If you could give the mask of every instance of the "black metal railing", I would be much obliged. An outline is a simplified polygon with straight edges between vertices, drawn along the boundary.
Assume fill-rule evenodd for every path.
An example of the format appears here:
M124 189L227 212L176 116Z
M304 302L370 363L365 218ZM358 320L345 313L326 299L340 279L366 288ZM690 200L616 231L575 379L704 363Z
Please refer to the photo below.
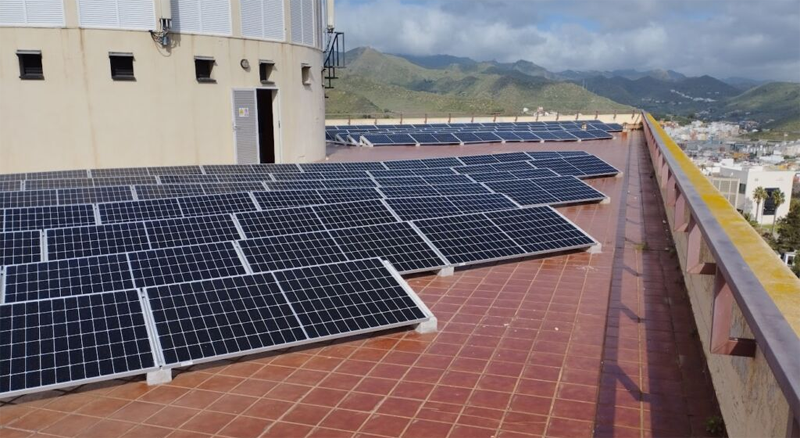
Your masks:
M325 53L325 57L323 73L323 81L325 89L329 89L333 88L333 80L338 78L336 75L337 69L345 68L345 41L343 32L330 32L330 37L327 48Z

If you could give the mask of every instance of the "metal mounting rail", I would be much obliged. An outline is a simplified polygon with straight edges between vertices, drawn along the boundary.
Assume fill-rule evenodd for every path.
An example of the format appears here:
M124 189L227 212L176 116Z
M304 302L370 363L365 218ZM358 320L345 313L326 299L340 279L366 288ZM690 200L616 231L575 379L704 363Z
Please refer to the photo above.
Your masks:
M687 233L687 249L685 269L688 274L714 275L710 348L713 354L753 357L757 348L762 352L768 365L789 405L790 413L789 435L794 436L800 432L797 428L800 417L800 339L796 330L800 329L800 306L800 282L778 259L758 234L699 171L649 114L643 112L644 130L660 189L666 193L664 201L666 208L674 213L673 233ZM734 299L755 339L730 338L732 304ZM705 247L709 252L700 252Z

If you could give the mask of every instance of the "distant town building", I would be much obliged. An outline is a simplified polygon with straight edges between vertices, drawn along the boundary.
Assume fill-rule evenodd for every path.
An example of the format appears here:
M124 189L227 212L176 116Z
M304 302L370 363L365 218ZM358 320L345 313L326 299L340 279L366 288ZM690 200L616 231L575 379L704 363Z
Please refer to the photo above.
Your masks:
M735 165L733 166L721 166L718 176L720 178L734 178L739 180L738 191L739 195L735 205L738 210L749 214L760 223L768 224L787 215L789 211L789 198L791 194L795 171L787 171L766 169L761 166L746 167ZM758 206L753 197L753 193L757 187L763 187L769 195L774 191L779 189L786 195L787 201L776 207L770 198L761 203L761 211L757 213Z

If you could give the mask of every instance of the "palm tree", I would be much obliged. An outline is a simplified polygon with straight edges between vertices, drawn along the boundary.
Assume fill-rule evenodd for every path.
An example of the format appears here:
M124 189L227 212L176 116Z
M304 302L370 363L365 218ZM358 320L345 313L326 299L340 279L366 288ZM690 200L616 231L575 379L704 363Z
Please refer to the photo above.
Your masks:
M763 187L759 186L754 190L753 195L753 199L757 204L757 208L755 216L756 222L760 223L759 218L759 213L761 213L761 204L768 196L767 192Z
M775 211L773 215L773 235L777 236L776 229L776 225L777 211L780 205L782 205L786 200L785 194L779 189L775 189L771 195L771 199L774 204Z

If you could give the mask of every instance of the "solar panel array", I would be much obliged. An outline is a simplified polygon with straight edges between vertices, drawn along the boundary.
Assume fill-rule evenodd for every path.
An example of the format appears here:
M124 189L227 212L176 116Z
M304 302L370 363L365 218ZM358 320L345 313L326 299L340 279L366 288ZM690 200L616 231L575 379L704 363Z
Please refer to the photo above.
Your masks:
M611 132L623 131L622 125L614 123L607 124L596 120L578 120L573 121L529 122L472 123L407 124L403 125L342 125L326 127L326 140L331 142L367 146L418 145L460 145L480 143L573 141L613 139Z
M546 204L601 199L605 197L575 176L559 176L549 167L536 165L562 159L589 177L617 170L593 156L581 153L517 153L371 163L183 167L154 169L87 170L85 180L155 178L159 183L126 190L83 192L87 188L8 192L15 196L0 197L3 223L0 245L0 397L145 372L421 322L433 317L398 275L515 257L590 247L595 241ZM221 184L250 184L254 181L219 183L219 177L234 178L253 175L267 176L259 190L212 194L207 187ZM44 182L82 175L78 172L26 174L21 189L31 181ZM550 196L532 204L524 195L531 187ZM35 195L56 205L30 205ZM172 176L192 183L163 184ZM63 203L63 199L92 201L85 203ZM218 179L214 182L198 182L209 175Z

